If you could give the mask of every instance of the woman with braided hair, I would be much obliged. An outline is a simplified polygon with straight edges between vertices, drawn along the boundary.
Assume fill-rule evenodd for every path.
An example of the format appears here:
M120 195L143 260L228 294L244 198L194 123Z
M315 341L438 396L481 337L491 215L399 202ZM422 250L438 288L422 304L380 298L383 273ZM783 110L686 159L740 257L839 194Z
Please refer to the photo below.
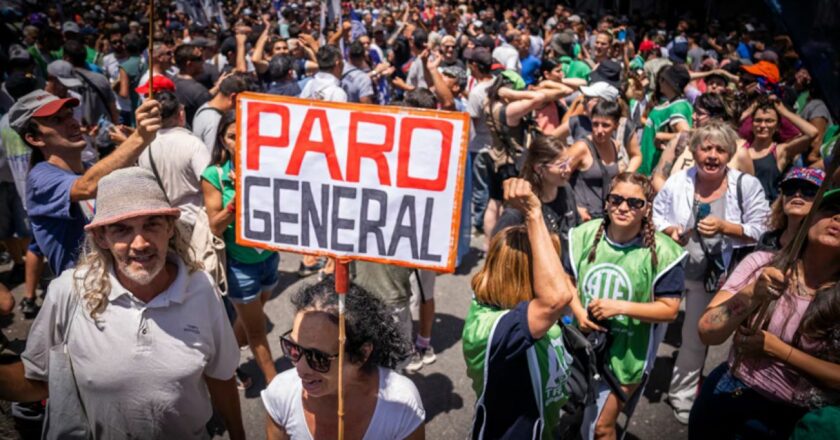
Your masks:
M570 232L568 252L564 252L564 259L570 273L575 275L578 295L572 299L571 308L580 327L585 331L609 331L606 365L614 375L624 394L630 396L640 388L653 364L659 343L664 336L666 325L658 325L673 321L677 316L684 285L683 260L686 254L680 246L669 237L655 230L651 215L654 191L648 178L639 174L624 172L613 178L607 197L605 217L582 224ZM618 394L603 381L599 383L597 403L586 410L581 435L586 439L616 439L616 420L624 405Z

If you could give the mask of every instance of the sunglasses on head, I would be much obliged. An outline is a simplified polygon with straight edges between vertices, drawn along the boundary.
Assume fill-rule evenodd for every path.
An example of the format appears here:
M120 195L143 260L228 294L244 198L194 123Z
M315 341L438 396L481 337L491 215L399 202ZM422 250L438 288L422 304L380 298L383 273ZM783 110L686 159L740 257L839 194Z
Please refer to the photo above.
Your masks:
M781 191L784 196L790 197L794 196L798 193L804 198L813 199L816 195L819 188L815 185L811 183L800 181L790 181L781 184Z
M622 203L627 202L628 207L635 210L641 209L645 207L648 202L644 199L629 197L625 198L625 197L615 194L609 194L607 197L607 201L614 207L620 207Z
M330 370L331 364L331 360L337 358L339 355L329 355L319 350L308 348L304 348L287 337L291 334L291 330L280 337L281 343L281 347L285 355L294 363L300 362L301 357L305 357L309 367L315 371L321 373L326 373Z

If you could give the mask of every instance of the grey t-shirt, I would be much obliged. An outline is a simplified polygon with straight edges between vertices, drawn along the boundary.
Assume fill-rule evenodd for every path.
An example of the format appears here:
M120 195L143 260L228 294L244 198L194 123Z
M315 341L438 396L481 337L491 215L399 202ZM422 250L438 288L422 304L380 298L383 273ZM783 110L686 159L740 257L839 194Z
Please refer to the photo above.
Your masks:
M701 237L696 229L696 219L699 207L703 203L695 202L695 206L690 221L691 234L689 240L685 248L688 253L688 257L686 261L685 278L689 280L702 281L705 277L707 266L709 263L700 241L702 240L710 256L721 256L722 252L723 238L722 234L717 234L711 237ZM725 193L717 199L709 203L710 209L708 216L713 216L719 218L725 218L725 207L726 196Z
M347 64L344 68L343 74L341 80L341 86L347 94L347 102L360 102L360 99L366 97L372 97L374 93L373 85L371 80L367 73L357 67Z
M809 121L816 118L821 117L826 119L828 126L833 123L830 113L825 103L819 99L811 99L804 107L800 113L800 116L804 119Z
M218 127L222 117L222 111L209 106L208 102L198 108L192 121L192 133L201 139L211 154L216 142Z
M468 97L467 108L472 120L469 147L469 152L477 152L491 144L492 138L490 131L485 118L485 106L487 99L487 90L493 81L485 81L474 86L470 92Z
M387 306L400 307L408 305L411 295L411 286L410 279L413 269L394 265L360 261L355 261L352 266L353 272L352 282L356 284L381 299Z
M406 81L409 85L419 88L429 88L425 79L423 65L421 59L417 58L412 63L407 74Z

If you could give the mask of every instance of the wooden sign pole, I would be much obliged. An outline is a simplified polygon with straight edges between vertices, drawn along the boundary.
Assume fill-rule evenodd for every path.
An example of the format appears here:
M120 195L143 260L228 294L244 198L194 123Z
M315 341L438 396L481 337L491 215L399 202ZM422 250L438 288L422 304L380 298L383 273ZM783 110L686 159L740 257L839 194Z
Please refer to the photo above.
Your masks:
M155 15L154 0L150 0L149 25L148 47L149 73L148 83L149 87L149 99L153 99L154 90L153 81L153 75L154 54L153 50L154 38L154 27Z
M345 344L346 340L345 323L345 299L349 283L349 260L336 259L335 266L335 288L338 295L339 315L339 342L338 365L338 440L344 440L344 389L343 366L345 354Z

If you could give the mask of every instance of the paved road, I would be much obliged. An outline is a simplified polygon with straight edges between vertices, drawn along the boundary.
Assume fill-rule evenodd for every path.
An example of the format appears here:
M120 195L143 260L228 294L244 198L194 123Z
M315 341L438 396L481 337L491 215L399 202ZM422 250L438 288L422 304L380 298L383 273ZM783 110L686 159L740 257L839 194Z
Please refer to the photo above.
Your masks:
M463 439L469 431L475 396L465 372L460 336L471 295L468 282L483 262L476 248L472 252L457 273L439 276L437 283L437 311L432 344L437 354L437 362L410 376L419 388L427 414L426 434L428 439ZM629 426L627 439L687 439L687 430L672 417L670 408L665 402L671 369L679 344L680 320L670 326L665 342L660 347L652 378ZM280 284L273 299L266 304L265 310L269 320L269 338L273 355L277 358L278 371L291 368L291 364L283 358L279 343L279 336L291 328L292 316L289 295L317 278L313 277L301 280L296 273L299 261L297 256L284 254L281 263ZM264 414L258 390L263 388L256 365L247 350L242 355L243 368L255 377L255 387L243 394L242 409L248 439L264 439ZM17 312L13 317L0 318L0 326L10 339L24 339L30 322L22 319ZM707 372L723 361L728 345L710 349L706 365ZM5 413L7 405L0 405L0 438L16 438ZM20 299L21 287L14 289L16 298ZM217 438L226 438L224 432L217 432ZM17 341L16 347L21 349L22 341ZM473 246L479 243L473 239Z

